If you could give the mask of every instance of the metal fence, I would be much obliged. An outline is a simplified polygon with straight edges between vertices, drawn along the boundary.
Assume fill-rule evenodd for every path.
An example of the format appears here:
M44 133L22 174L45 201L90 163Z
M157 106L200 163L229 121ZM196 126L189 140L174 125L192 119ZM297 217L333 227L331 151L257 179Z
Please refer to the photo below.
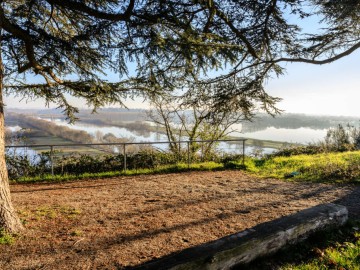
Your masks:
M5 148L21 148L25 149L48 148L50 152L50 158L51 174L54 175L54 152L56 148L65 147L78 147L83 146L87 147L98 146L113 146L122 148L123 152L124 160L123 159L124 165L124 173L127 169L127 155L126 150L129 145L146 145L167 144L170 142L166 141L161 141L159 142L132 142L110 143L87 143L79 144L81 143L61 144L34 144L12 145L6 145ZM206 143L213 142L217 143L220 142L231 143L229 142L235 143L239 143L242 147L242 152L240 153L242 156L242 163L244 166L245 158L245 150L246 144L245 146L246 139L226 139L222 140L195 140L197 141L182 140L173 142L180 145L185 144L187 145L186 149L187 161L188 167L190 167L191 163L190 149L191 143ZM203 149L200 150L201 155L203 155Z

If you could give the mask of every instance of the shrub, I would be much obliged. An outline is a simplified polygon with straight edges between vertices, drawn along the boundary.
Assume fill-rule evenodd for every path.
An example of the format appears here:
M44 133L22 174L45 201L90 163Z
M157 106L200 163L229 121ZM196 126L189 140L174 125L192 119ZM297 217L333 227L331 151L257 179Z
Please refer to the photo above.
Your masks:
M54 174L59 175L64 175L68 174L75 175L79 175L87 173L99 173L119 171L124 171L124 154L110 155L101 155L97 156L82 154L63 155L59 152L54 152L53 163ZM15 180L24 177L32 177L43 176L51 173L51 163L50 152L45 152L31 157L27 155L23 156L11 155L6 155L6 160L10 179ZM145 169L155 169L163 165L168 165L180 163L187 163L188 156L186 151L182 152L180 156L171 152L165 152L159 151L149 148L145 148L133 153L126 154L126 168L130 170ZM205 158L200 155L196 154L190 156L190 163L207 162L212 162L223 163L226 168L243 168L242 163L242 155L221 155L213 153L206 156Z
M272 154L268 155L268 157L278 157L282 156L287 157L295 155L300 155L304 154L308 155L312 155L326 152L327 150L322 145L308 144L310 145L302 146L296 146L284 148Z
M26 155L22 156L18 155L12 155L6 154L5 157L8 173L10 179L17 179L21 177L28 176L39 175L43 175L49 172L50 168L49 157L45 154L43 155L41 154L33 156Z
M299 155L304 154L311 155L328 152L337 152L354 151L360 149L360 129L348 124L344 126L340 124L337 127L329 129L323 141L321 141L315 144L310 144L305 146L301 146L289 147L282 149L268 156L286 156Z

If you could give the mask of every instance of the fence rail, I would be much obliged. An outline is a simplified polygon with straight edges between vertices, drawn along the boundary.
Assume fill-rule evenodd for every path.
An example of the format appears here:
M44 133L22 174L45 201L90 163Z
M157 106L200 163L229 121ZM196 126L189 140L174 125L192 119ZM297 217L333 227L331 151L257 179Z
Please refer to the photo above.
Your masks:
M123 150L124 162L124 167L123 169L125 173L127 169L127 162L126 147L129 145L143 145L166 144L171 144L167 141L159 141L157 142L132 142L110 143L80 143L58 144L34 144L12 145L6 145L5 148L30 148L35 149L41 147L48 147L50 151L50 158L51 174L54 175L54 151L56 147L64 147L95 146L122 146ZM181 140L174 142L170 142L172 143L179 144L179 148L181 144L187 144L186 150L187 152L187 159L188 167L190 167L191 162L190 151L190 147L191 143L207 143L211 142L215 143L220 142L238 142L242 144L242 160L243 166L245 161L245 147L246 139L225 139L221 140L196 140L192 141L188 140Z

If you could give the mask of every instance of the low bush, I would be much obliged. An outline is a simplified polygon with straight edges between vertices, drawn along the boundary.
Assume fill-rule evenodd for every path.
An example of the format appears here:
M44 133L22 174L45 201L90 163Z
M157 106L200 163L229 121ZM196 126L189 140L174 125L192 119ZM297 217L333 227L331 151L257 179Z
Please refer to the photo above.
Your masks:
M310 145L300 146L295 146L284 148L269 155L267 156L272 157L280 157L282 156L287 157L296 155L300 155L304 154L309 155L313 155L327 152L327 148L322 145L308 144Z
M308 155L313 155L321 153L334 152L338 152L355 151L360 149L360 129L353 126L349 124L344 126L340 124L338 126L329 129L323 141L316 143L303 146L297 146L287 147L276 152L270 155L270 156L274 157L279 156L289 156L305 154Z
M12 155L6 154L5 157L8 173L10 179L17 179L24 176L41 175L50 172L49 157L46 153L39 155L34 156L24 155L23 156L17 155Z

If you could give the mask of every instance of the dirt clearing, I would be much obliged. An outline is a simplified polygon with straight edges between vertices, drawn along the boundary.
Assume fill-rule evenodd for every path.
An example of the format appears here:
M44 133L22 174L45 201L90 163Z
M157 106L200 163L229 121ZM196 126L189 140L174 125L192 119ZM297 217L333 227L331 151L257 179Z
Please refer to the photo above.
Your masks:
M218 172L194 172L174 174L114 178L53 184L41 184L11 185L12 199L27 230L13 245L0 245L0 269L120 269L141 264L147 261L251 227L257 224L275 219L321 203L336 202L348 206L351 216L359 216L360 187L319 184L291 183L273 179L259 179L237 171L220 171Z

